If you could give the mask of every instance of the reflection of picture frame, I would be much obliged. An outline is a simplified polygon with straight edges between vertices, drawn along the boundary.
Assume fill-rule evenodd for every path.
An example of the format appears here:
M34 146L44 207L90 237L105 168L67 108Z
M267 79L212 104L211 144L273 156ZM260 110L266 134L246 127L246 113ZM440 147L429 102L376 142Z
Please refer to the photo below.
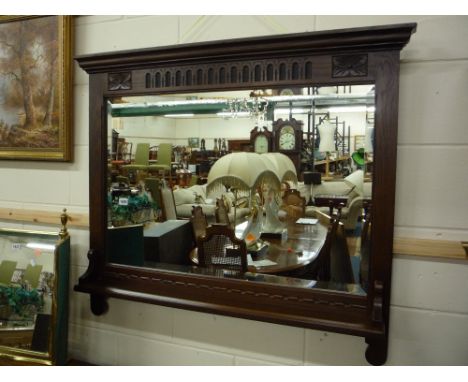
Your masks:
M199 148L200 142L198 137L190 137L192 138L188 138L188 146L191 148Z
M72 112L72 16L1 16L0 21L0 159L63 161L72 161L72 129L71 124Z
M364 148L365 146L365 135L358 135L354 136L354 151L356 151L361 148Z

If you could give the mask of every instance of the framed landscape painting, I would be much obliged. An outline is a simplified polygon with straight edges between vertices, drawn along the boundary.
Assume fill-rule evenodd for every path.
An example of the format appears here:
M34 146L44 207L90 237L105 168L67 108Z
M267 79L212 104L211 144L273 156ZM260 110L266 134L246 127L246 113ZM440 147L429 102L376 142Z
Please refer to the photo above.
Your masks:
M0 159L25 160L72 161L72 16L0 16Z

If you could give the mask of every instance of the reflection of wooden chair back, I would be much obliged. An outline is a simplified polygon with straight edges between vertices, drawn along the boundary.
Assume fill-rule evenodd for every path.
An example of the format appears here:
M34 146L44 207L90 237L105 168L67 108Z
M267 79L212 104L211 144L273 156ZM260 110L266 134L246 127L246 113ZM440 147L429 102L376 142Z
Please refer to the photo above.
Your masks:
M227 226L231 226L231 225L226 207L223 199L221 198L217 198L216 202L215 215L216 223L223 224Z
M31 287L32 288L36 289L38 286L41 273L43 266L41 265L36 265L34 266L30 264L26 267L26 269L23 276L23 281L28 282Z
M312 266L309 272L309 276L317 280L322 281L330 281L331 277L331 252L333 243L336 237L336 233L338 228L339 222L339 217L335 215L330 217L328 227L326 238L324 244Z
M10 284L14 273L16 269L17 264L18 263L14 261L4 260L0 263L0 284L6 285Z
M119 141L117 145L117 160L122 160L126 161L131 159L132 155L133 143L124 141L119 139Z
M151 178L146 178L144 179L145 187L151 194L151 196L153 200L160 209L162 205L160 189L161 187L161 181L157 178L149 177Z
M170 220L176 220L177 218L176 207L173 192L171 188L167 186L165 182L161 182L162 186L161 185L160 190L159 189L161 202L162 216L163 221Z
M203 267L232 270L242 272L247 272L247 254L245 241L236 237L233 229L224 225L214 225L207 227L205 236L197 239L199 265Z
M331 277L331 281L342 283L354 283L354 277L350 254L348 246L344 224L338 222L335 235L331 243L330 257Z
M300 218L305 216L306 199L300 195L299 191L294 189L289 189L284 191L284 194L282 198L283 204L281 209L285 211L287 215L286 220L294 221Z
M327 233L324 244L317 257L306 269L301 276L308 279L313 279L321 281L332 281L342 283L353 283L354 280L349 252L345 235L344 225L340 221L340 214L335 214L331 217L316 210L316 216L322 225L328 225Z
M202 237L206 235L206 230L208 225L207 223L207 219L203 211L201 206L193 206L192 209L192 214L190 220L192 224L193 232L195 240Z

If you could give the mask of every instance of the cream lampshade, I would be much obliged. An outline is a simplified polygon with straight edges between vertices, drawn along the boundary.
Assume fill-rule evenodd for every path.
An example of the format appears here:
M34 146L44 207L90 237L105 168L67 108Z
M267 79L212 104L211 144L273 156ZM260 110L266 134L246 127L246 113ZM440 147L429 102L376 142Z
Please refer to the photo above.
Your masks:
M350 194L352 190L355 190L359 195L359 196L363 195L364 174L363 170L357 170L352 173L345 178L344 177L344 181L349 187L350 185L351 189L349 192Z

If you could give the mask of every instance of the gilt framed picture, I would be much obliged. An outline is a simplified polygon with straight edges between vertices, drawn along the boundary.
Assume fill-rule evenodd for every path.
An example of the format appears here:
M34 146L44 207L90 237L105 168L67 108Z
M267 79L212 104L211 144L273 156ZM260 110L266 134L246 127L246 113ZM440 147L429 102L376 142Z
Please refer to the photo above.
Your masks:
M72 16L0 16L0 159L21 160L66 161L72 160L72 41Z
M192 137L188 138L188 146L191 148L199 148L200 146L199 138L197 137Z

